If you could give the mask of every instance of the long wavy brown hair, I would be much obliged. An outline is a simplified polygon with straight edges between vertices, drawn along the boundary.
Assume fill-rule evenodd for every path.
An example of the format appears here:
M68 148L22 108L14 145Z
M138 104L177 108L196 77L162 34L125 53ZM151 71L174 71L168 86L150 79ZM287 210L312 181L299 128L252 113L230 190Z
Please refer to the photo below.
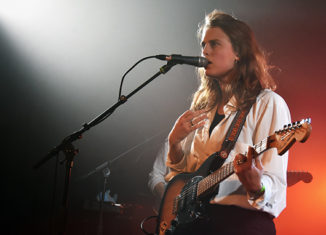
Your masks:
M276 90L276 85L274 80L269 73L271 67L267 64L264 52L258 45L251 29L247 24L221 11L215 10L205 17L205 21L199 26L198 35L200 41L205 28L220 27L230 39L233 49L239 58L230 74L228 74L230 82L225 86L221 86L217 80L206 76L202 68L197 71L201 80L201 83L197 91L194 93L191 107L193 110L197 110L205 108L209 110L215 107L216 104L220 104L225 101L224 99L230 99L233 95L236 100L238 109L243 109L248 107L255 102L257 95L260 93L262 89L268 88L272 90ZM225 97L221 97L223 93Z

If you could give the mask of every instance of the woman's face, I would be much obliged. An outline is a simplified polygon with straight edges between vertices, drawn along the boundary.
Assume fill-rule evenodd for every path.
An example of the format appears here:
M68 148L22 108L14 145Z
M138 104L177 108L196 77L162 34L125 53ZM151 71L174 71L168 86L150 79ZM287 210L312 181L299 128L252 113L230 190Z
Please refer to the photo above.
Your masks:
M223 79L228 72L234 67L235 61L239 59L234 51L230 40L228 36L224 32L221 28L217 27L213 27L204 29L203 37L201 43L203 56L209 61L209 64L206 66L205 71L206 76L214 77L216 78Z

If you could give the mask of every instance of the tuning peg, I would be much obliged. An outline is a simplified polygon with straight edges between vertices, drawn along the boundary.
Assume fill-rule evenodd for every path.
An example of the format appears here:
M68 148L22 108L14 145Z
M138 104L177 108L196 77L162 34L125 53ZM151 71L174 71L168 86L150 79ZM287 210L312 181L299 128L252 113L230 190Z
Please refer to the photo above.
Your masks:
M285 131L288 131L292 129L292 124L288 124L285 129Z
M283 127L283 131L287 131L288 127L289 126L285 125Z
M293 124L292 124L294 129L298 128L298 122L293 122Z

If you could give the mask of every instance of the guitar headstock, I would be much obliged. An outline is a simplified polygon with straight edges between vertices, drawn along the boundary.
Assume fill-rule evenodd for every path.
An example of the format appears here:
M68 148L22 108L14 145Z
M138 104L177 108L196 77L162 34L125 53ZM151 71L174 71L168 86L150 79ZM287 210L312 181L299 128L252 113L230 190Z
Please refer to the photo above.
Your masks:
M300 121L294 122L290 124L284 126L284 128L275 132L269 139L269 143L270 147L276 147L279 155L283 155L296 141L305 142L309 137L312 129L311 124L311 120L312 119L308 118L307 119L303 119Z

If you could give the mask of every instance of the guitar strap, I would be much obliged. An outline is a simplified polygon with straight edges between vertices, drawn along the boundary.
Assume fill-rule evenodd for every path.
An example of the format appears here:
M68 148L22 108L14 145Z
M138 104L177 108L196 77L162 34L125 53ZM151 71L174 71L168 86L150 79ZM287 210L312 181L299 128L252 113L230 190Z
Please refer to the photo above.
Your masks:
M239 136L246 119L248 113L249 113L251 106L246 109L237 111L236 115L233 120L230 127L229 128L225 138L222 145L221 149L218 153L220 157L221 157L225 160L226 159L233 148Z
M239 110L237 112L229 128L225 138L219 151L212 154L218 157L218 163L214 166L218 168L222 166L229 154L233 148L239 136L246 119L247 115L249 112L252 105L250 105L247 109ZM165 181L167 182L171 180L179 172L172 170L165 177ZM214 167L211 169L214 170Z

